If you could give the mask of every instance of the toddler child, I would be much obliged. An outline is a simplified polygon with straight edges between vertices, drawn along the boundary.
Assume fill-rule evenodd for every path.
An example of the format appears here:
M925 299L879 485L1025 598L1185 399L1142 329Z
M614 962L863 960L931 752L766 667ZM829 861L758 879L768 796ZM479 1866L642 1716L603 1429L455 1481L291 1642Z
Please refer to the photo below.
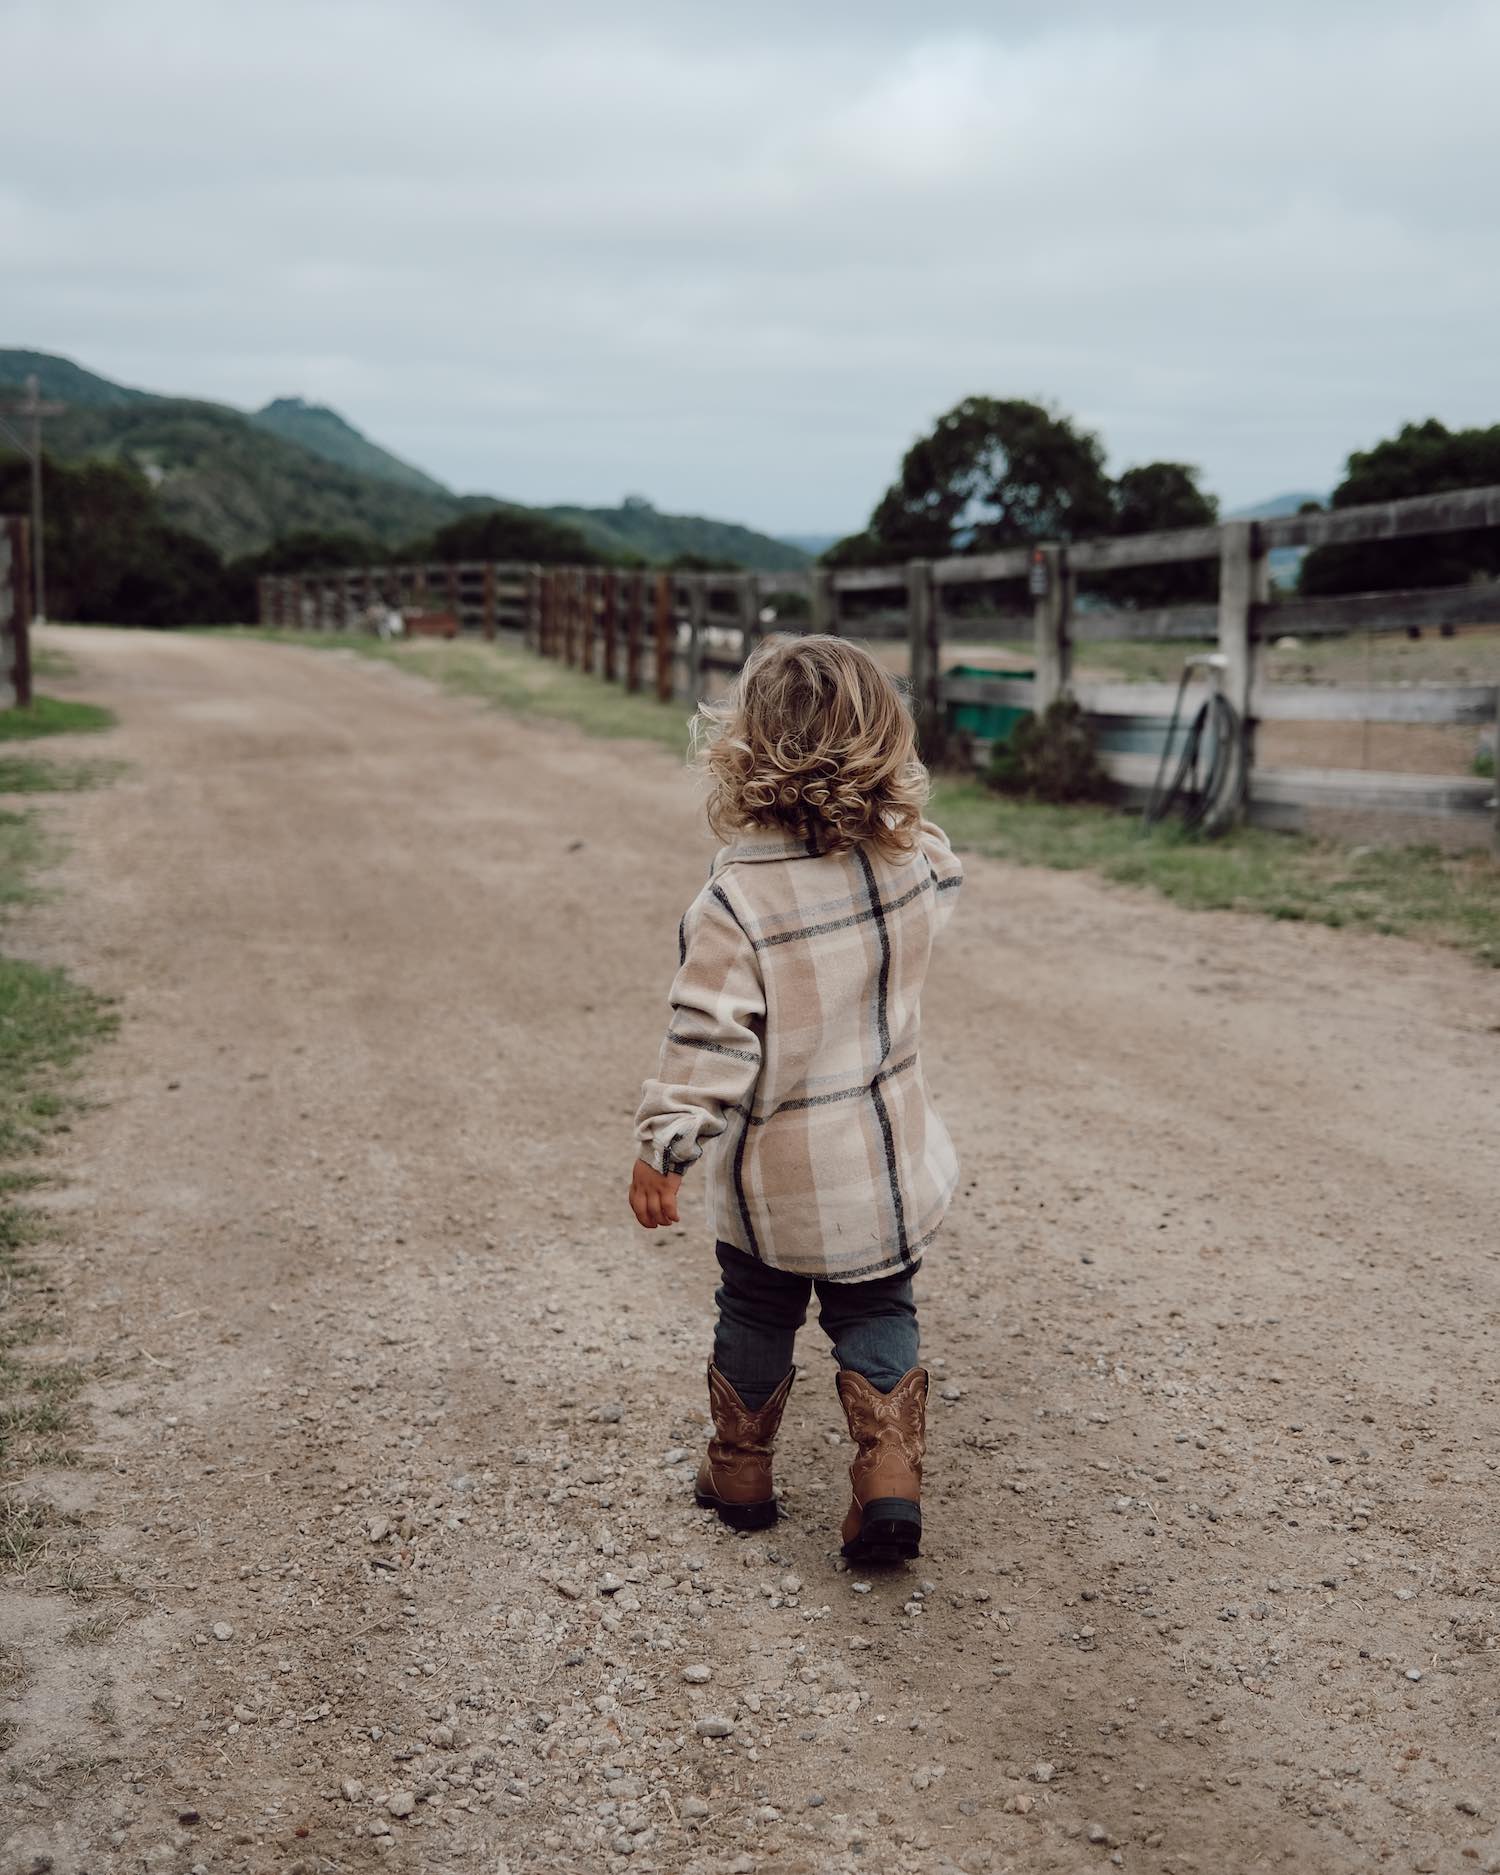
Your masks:
M707 1199L721 1277L708 1393L715 1430L697 1479L696 1499L738 1530L761 1528L775 1521L771 1452L794 1376L793 1341L814 1289L838 1367L837 1388L855 1445L852 1503L842 1529L843 1555L862 1564L917 1555L928 1374L918 1363L918 1325L910 1280L940 1226L958 1178L954 1147L928 1096L919 1050L919 1009L933 938L952 907L962 870L943 833L922 817L928 786L902 691L868 653L846 640L818 635L767 639L750 655L729 703L708 709L709 824L725 845L682 923L669 1029L638 1111L630 1207L646 1229L676 1222L680 1177L708 1148Z

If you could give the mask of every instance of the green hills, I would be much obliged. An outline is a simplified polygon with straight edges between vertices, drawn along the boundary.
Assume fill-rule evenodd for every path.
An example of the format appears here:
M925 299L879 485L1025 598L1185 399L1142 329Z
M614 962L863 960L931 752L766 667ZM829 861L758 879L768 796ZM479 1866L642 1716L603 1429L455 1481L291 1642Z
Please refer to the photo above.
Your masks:
M355 472L439 498L451 498L451 492L443 484L371 441L331 408L308 403L299 397L282 397L252 414L251 421L258 427L306 449L325 460Z
M280 397L252 414L215 402L159 395L118 384L59 356L20 349L0 350L0 399L10 401L31 373L37 376L43 396L66 404L65 413L47 420L44 442L48 456L62 464L105 462L135 471L150 484L161 523L206 540L226 561L264 554L290 535L354 536L386 550L409 549L462 517L495 510L573 528L598 555L625 562L665 563L684 556L705 562L777 569L805 565L808 557L786 543L716 519L661 514L642 497L629 498L619 509L532 508L490 496L462 496L373 442L336 412L296 397Z

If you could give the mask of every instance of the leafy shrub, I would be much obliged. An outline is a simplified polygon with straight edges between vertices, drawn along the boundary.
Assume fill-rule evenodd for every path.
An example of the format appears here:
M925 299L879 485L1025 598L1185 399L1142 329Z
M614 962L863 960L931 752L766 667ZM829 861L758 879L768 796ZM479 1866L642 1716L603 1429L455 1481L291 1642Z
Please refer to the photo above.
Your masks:
M986 784L996 792L1054 804L1104 801L1111 797L1112 786L1098 759L1093 731L1081 706L1070 696L1056 699L1040 716L1030 716L1020 723L1009 741L993 746Z

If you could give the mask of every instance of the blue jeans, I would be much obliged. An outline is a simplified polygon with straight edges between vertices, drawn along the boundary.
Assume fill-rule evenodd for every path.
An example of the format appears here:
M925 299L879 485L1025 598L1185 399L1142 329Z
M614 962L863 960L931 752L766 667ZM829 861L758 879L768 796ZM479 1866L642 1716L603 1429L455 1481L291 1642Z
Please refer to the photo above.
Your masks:
M860 1373L882 1392L889 1392L918 1361L919 1334L910 1273L904 1272L864 1282L835 1282L796 1275L770 1267L722 1241L715 1248L723 1278L715 1294L718 1310L713 1362L752 1412L762 1406L791 1368L796 1331L805 1322L811 1293L817 1287L820 1324L832 1343L837 1365Z

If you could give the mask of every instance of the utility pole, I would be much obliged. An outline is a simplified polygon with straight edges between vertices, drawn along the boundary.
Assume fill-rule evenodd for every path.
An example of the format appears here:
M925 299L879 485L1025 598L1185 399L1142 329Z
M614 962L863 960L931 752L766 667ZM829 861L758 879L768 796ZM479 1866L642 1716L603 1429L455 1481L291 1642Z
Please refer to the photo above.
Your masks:
M31 550L34 582L33 623L46 623L42 469L42 421L43 417L61 414L66 407L60 402L45 402L41 399L39 378L33 372L25 381L25 398L21 403L0 406L0 427L29 458L31 490ZM2 420L7 414L29 422L29 439L20 435Z

